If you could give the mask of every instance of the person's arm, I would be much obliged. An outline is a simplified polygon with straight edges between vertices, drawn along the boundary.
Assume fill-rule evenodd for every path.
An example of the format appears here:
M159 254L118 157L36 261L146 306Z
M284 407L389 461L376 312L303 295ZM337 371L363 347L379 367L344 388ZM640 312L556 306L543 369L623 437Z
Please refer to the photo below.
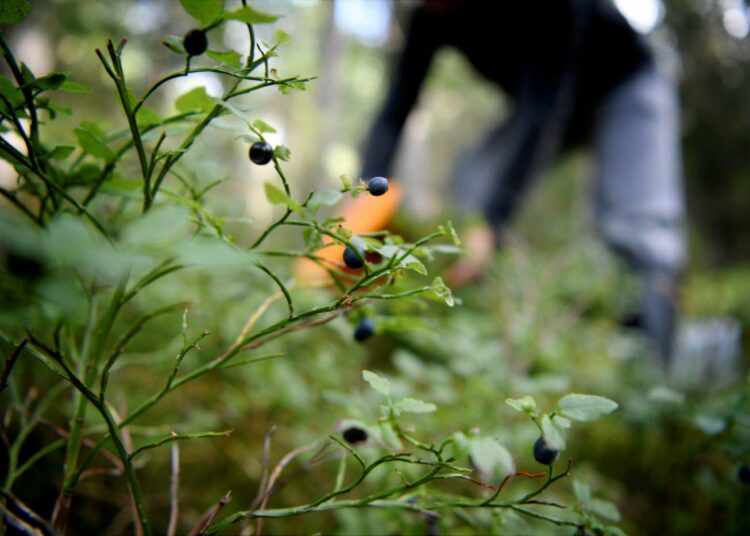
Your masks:
M418 96L420 88L425 78L435 51L441 43L444 35L440 16L422 8L415 11L406 34L404 47L397 61L385 101L372 126L365 143L363 156L362 177L367 178L379 175L388 176L391 166L403 126Z

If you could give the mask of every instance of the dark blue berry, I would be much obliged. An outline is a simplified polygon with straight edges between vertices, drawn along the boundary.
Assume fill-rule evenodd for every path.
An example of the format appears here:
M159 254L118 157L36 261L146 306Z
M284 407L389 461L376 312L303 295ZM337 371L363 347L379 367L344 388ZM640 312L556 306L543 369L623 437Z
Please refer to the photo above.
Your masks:
M344 251L343 256L343 260L346 266L351 269L358 269L363 267L363 261L351 247L347 246ZM363 255L365 254L360 248L359 252Z
M205 32L199 29L192 29L184 37L183 42L183 46L186 52L191 56L197 56L203 54L206 50L208 46L207 38Z
M370 179L367 183L367 188L370 194L374 196L380 196L384 194L388 191L389 187L388 178L378 176Z
M345 441L351 444L357 444L365 442L368 438L368 434L366 430L362 428L355 426L350 426L341 433Z
M7 251L5 258L5 262L8 272L19 278L26 279L30 281L34 281L40 279L45 273L45 267L37 258L21 253L14 251Z
M533 449L533 455L535 460L539 463L545 465L550 465L556 461L560 452L556 450L548 448L545 440L543 436L540 436L535 443Z
M355 329L354 334L354 339L359 342L363 342L371 337L375 334L375 326L373 322L368 318L363 318L359 323Z
M264 165L271 161L273 154L273 149L271 145L266 142L256 142L249 148L249 157L252 162L258 165Z

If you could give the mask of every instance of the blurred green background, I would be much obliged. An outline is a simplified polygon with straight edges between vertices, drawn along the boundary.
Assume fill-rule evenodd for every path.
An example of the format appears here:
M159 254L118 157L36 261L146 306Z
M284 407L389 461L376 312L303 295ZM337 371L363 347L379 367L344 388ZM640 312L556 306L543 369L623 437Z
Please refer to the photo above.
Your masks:
M195 441L182 445L181 526L186 530L229 489L234 497L226 511L245 509L254 499L262 469L262 441L270 426L276 426L271 460L301 445L324 439L343 417L375 419L379 402L360 380L363 367L386 373L398 392L436 403L438 412L413 419L426 439L477 428L498 438L514 453L519 469L538 471L530 455L536 429L504 404L505 398L531 394L550 406L565 391L592 392L618 400L622 410L571 436L574 477L589 482L596 496L615 501L622 514L622 527L631 534L749 534L750 487L736 482L737 466L750 461L750 353L746 335L739 354L708 386L665 385L643 357L643 343L616 323L635 306L636 284L600 243L590 222L590 158L582 151L565 159L542 179L517 220L511 245L497 256L486 279L457 292L463 303L452 310L425 302L406 309L373 307L380 334L365 346L351 341L352 320L340 319L316 330L292 335L267 350L285 352L287 357L211 375L175 394L140 422L146 435L177 429L234 429L232 437ZM671 0L658 7L647 37L673 67L681 83L691 257L683 297L683 325L721 318L747 333L750 328L750 46L746 5L737 0ZM258 27L258 38L269 40L277 27L293 36L272 65L282 75L319 76L305 91L283 96L271 90L246 99L257 115L278 129L271 142L289 145L293 155L286 171L297 192L338 184L339 175L358 177L360 144L386 88L390 56L397 51L412 3L371 0L266 0L252 5L284 16L276 25ZM96 88L90 95L61 94L55 101L77 111L44 134L62 144L81 120L94 120L105 129L124 124L111 87L92 51L110 39L129 38L123 65L138 95L157 78L182 66L180 59L159 43L162 34L182 35L194 24L174 0L32 0L33 12L22 24L3 30L19 56L38 74L56 70L72 71L72 79ZM407 196L394 228L408 237L430 229L451 213L446 184L456 157L502 117L507 103L456 53L447 49L438 56L416 110L407 125L396 175L404 180ZM261 186L272 171L247 165L245 144L235 141L235 133L216 127L196 145L188 158L192 172L203 181L229 177L209 201L216 213L254 221L230 224L239 241L263 228L274 215ZM265 280L225 271L182 277L139 299L158 305L178 295L199 303L190 313L190 326L208 328L216 337L187 359L196 362L231 341L250 313L275 289ZM165 316L128 351L126 365L117 370L119 403L123 412L160 386L180 345L180 317ZM415 515L374 511L347 511L265 522L265 533L421 534L426 522ZM71 533L84 533L104 526L111 535L130 530L123 483L104 476L86 480L79 491ZM290 472L288 484L271 499L271 507L301 504L327 491L335 478L335 462ZM169 449L153 450L142 470L155 527L167 525ZM29 503L47 515L59 483L62 454L58 451L26 475L19 487ZM222 81L209 75L177 80L166 86L149 105L166 114L177 96L200 84L218 96ZM458 513L441 519L442 532L484 534L495 530L492 513L470 513L472 526ZM246 49L242 24L232 22L208 35L212 47ZM54 380L39 366L26 362L17 369L18 389L47 388ZM508 517L502 534L560 533ZM573 501L568 480L549 492L552 498ZM29 442L30 452L53 435L41 428ZM395 475L375 472L372 490ZM709 348L697 358L708 360L721 351ZM0 167L0 181L8 180L9 170Z

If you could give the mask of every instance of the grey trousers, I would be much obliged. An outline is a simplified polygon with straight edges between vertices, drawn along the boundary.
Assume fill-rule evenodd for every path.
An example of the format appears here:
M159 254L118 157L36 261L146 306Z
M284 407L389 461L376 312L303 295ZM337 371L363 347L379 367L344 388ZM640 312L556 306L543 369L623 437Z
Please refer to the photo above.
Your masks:
M679 275L686 261L686 243L684 233L684 195L682 177L678 97L674 83L654 66L649 66L637 72L611 92L594 111L592 143L595 166L594 203L597 226L606 243L638 271L660 270ZM460 208L483 212L494 227L505 226L536 176L554 159L562 144L563 125L549 125L550 118L535 115L535 111L520 107L511 117L488 134L480 145L460 160L453 183L453 194Z

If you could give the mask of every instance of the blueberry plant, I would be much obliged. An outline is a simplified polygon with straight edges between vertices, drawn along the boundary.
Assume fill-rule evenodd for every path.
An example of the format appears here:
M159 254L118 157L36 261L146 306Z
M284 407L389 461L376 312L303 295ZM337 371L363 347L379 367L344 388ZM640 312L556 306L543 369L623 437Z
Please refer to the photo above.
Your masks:
M423 261L449 246L431 244L442 237L458 245L458 239L450 223L411 243L387 231L354 235L340 218L321 215L350 196L388 194L388 180L380 176L359 184L343 177L341 188L317 190L299 198L283 169L291 150L265 138L275 130L247 106L256 92L277 88L283 93L304 89L310 78L277 76L270 63L290 36L277 30L274 43L257 42L254 25L273 23L278 17L256 10L244 0L228 9L222 0L180 0L198 25L181 36L166 36L162 42L185 61L183 67L155 81L140 97L133 93L123 63L127 41L110 42L94 52L113 87L125 127L107 132L98 123L85 119L70 133L76 144L60 143L46 132L66 110L54 103L55 91L88 92L65 73L34 74L0 34L0 46L9 77L0 75L0 156L15 170L15 182L1 184L0 243L2 250L0 344L7 356L2 372L3 440L8 457L3 467L1 504L4 524L28 534L67 532L81 481L105 474L125 480L137 534L174 533L188 528L178 519L179 442L229 435L224 431L172 431L157 438L139 437L138 420L185 386L234 367L247 367L279 356L258 351L289 336L346 317L359 321L352 337L362 343L375 334L377 325L363 312L366 307L430 297L454 305L450 289L436 276L429 285L413 282L429 273ZM565 448L565 435L572 422L591 420L614 410L617 404L599 396L572 394L562 397L554 411L542 413L531 396L507 401L510 406L528 415L541 434L532 452L545 469L536 473L517 469L512 453L492 437L457 430L441 440L420 438L405 416L436 411L435 404L408 397L396 398L386 377L364 370L363 379L384 399L379 416L368 422L343 418L336 433L321 433L319 447L335 448L326 460L338 464L337 476L316 499L294 507L270 508L268 502L286 465L316 448L306 445L286 454L272 471L266 466L253 507L220 517L227 495L193 526L193 533L214 534L254 522L260 534L263 520L345 509L377 508L421 514L433 528L442 512L477 509L508 511L558 526L616 531L602 522L595 509L573 508L540 497L550 486L570 473L570 461L554 464ZM196 143L226 117L235 121L237 138L249 144L247 167L272 164L276 179L264 184L267 200L281 210L275 220L244 242L228 231L229 218L216 215L209 200L223 180L205 181L185 164ZM211 325L219 334L191 327L205 300L173 299L190 274L208 272L256 283L269 294L242 322ZM18 483L35 465L56 452L64 452L59 493L49 516L28 507ZM169 526L152 526L148 491L156 485L142 481L146 454L170 443L172 448ZM164 116L146 105L167 83L197 73L212 73L228 80L222 97L210 97L202 87L178 97L175 114ZM313 304L302 283L289 276L289 262L311 262L326 272L333 292ZM124 364L124 357L143 332L160 333L171 325L165 319L179 320L178 342L139 349L149 360ZM230 20L245 23L250 44L246 54L214 48L212 32ZM138 368L143 388L154 388L131 407L124 406L124 367ZM401 476L401 483L358 495L369 475L385 466ZM0 11L0 24L14 24L30 13L27 0L5 0ZM509 480L521 478L540 483L520 496L500 498ZM24 444L37 427L49 428L56 436L31 453ZM282 230L299 232L300 248L269 249ZM452 492L441 485L450 481L465 481L475 487L466 493ZM320 253L333 245L345 246L342 260L331 260ZM21 373L28 360L38 365L33 376Z

